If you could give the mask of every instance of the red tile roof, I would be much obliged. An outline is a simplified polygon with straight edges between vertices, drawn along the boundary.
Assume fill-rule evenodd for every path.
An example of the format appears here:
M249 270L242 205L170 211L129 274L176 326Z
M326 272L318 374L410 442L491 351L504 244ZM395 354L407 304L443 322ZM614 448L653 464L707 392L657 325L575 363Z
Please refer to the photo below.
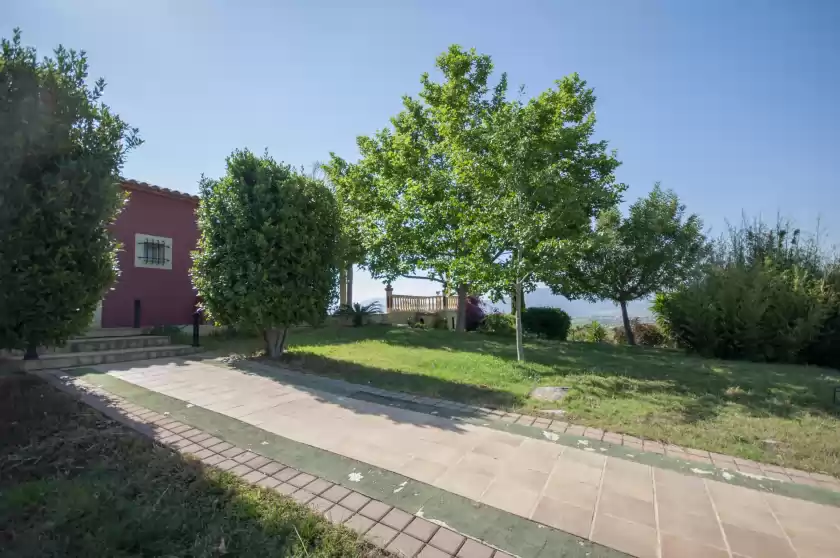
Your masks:
M199 202L199 197L194 195L158 186L152 185L147 183L134 180L123 180L121 185L125 188L130 190L143 191L165 196L177 199L188 200L195 202Z

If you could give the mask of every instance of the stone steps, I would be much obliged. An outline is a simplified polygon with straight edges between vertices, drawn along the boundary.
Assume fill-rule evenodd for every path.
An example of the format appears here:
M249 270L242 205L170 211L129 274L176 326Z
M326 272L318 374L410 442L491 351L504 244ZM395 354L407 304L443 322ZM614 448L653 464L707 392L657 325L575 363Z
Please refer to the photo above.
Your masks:
M93 338L114 337L119 337L138 336L148 332L150 329L121 327L119 328L100 328L90 329L83 333L75 338L95 337Z
M10 359L0 362L0 371L7 372L14 372L98 365L99 364L182 356L196 353L197 349L188 345L172 345L168 344L169 339L165 337L167 344L159 346L134 347L80 352L49 353L41 355L37 360Z
M72 353L81 352L106 351L106 350L140 348L147 347L158 347L170 345L170 338L166 336L150 335L136 335L121 337L112 336L106 337L82 337L69 340L64 348L54 352L68 352Z
M166 336L154 335L134 335L130 336L112 336L96 337L84 336L72 338L67 341L64 347L38 347L39 357L51 354L59 354L135 348L165 346L170 344L170 338ZM6 351L5 355L15 358L23 356L24 351L20 350Z

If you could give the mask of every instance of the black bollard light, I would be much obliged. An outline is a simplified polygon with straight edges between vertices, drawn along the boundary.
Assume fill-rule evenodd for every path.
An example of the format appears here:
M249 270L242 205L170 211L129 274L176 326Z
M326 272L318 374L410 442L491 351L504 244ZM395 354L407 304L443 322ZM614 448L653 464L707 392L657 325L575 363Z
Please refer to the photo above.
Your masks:
M196 310L193 314L193 338L192 347L200 347L199 336L199 327L201 316L201 310Z

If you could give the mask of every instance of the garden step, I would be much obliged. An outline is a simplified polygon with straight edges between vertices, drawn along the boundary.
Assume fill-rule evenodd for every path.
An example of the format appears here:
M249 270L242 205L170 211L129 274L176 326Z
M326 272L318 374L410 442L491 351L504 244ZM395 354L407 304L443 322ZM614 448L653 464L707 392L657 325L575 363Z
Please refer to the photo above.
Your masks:
M195 353L197 349L188 345L171 345L167 344L159 347L144 347L115 349L100 351L57 353L42 354L38 360L24 360L19 358L0 361L0 369L5 372L63 368L81 366L91 366L99 364L182 356Z
M42 356L56 354L101 351L107 350L165 346L170 344L169 336L151 335L135 335L131 336L77 337L69 339L63 347L38 347L38 354ZM6 351L3 356L9 356L13 358L22 357L25 352L21 350Z
M85 352L102 351L118 349L122 349L165 346L171 344L169 336L149 335L135 335L137 336L115 337L89 337L75 338L68 341L66 346L54 352Z
M136 336L144 334L149 329L136 328L123 327L119 328L100 328L90 329L75 338L95 337L93 338L110 337L119 337Z

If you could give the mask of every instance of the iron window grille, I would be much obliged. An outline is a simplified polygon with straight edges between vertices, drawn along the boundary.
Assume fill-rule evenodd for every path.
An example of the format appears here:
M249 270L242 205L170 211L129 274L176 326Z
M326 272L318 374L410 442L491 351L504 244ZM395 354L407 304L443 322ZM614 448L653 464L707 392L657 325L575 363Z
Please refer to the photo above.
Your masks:
M164 241L160 240L152 240L147 238L137 244L141 247L141 255L137 258L145 264L163 266L171 262L167 255L171 254L171 246Z

